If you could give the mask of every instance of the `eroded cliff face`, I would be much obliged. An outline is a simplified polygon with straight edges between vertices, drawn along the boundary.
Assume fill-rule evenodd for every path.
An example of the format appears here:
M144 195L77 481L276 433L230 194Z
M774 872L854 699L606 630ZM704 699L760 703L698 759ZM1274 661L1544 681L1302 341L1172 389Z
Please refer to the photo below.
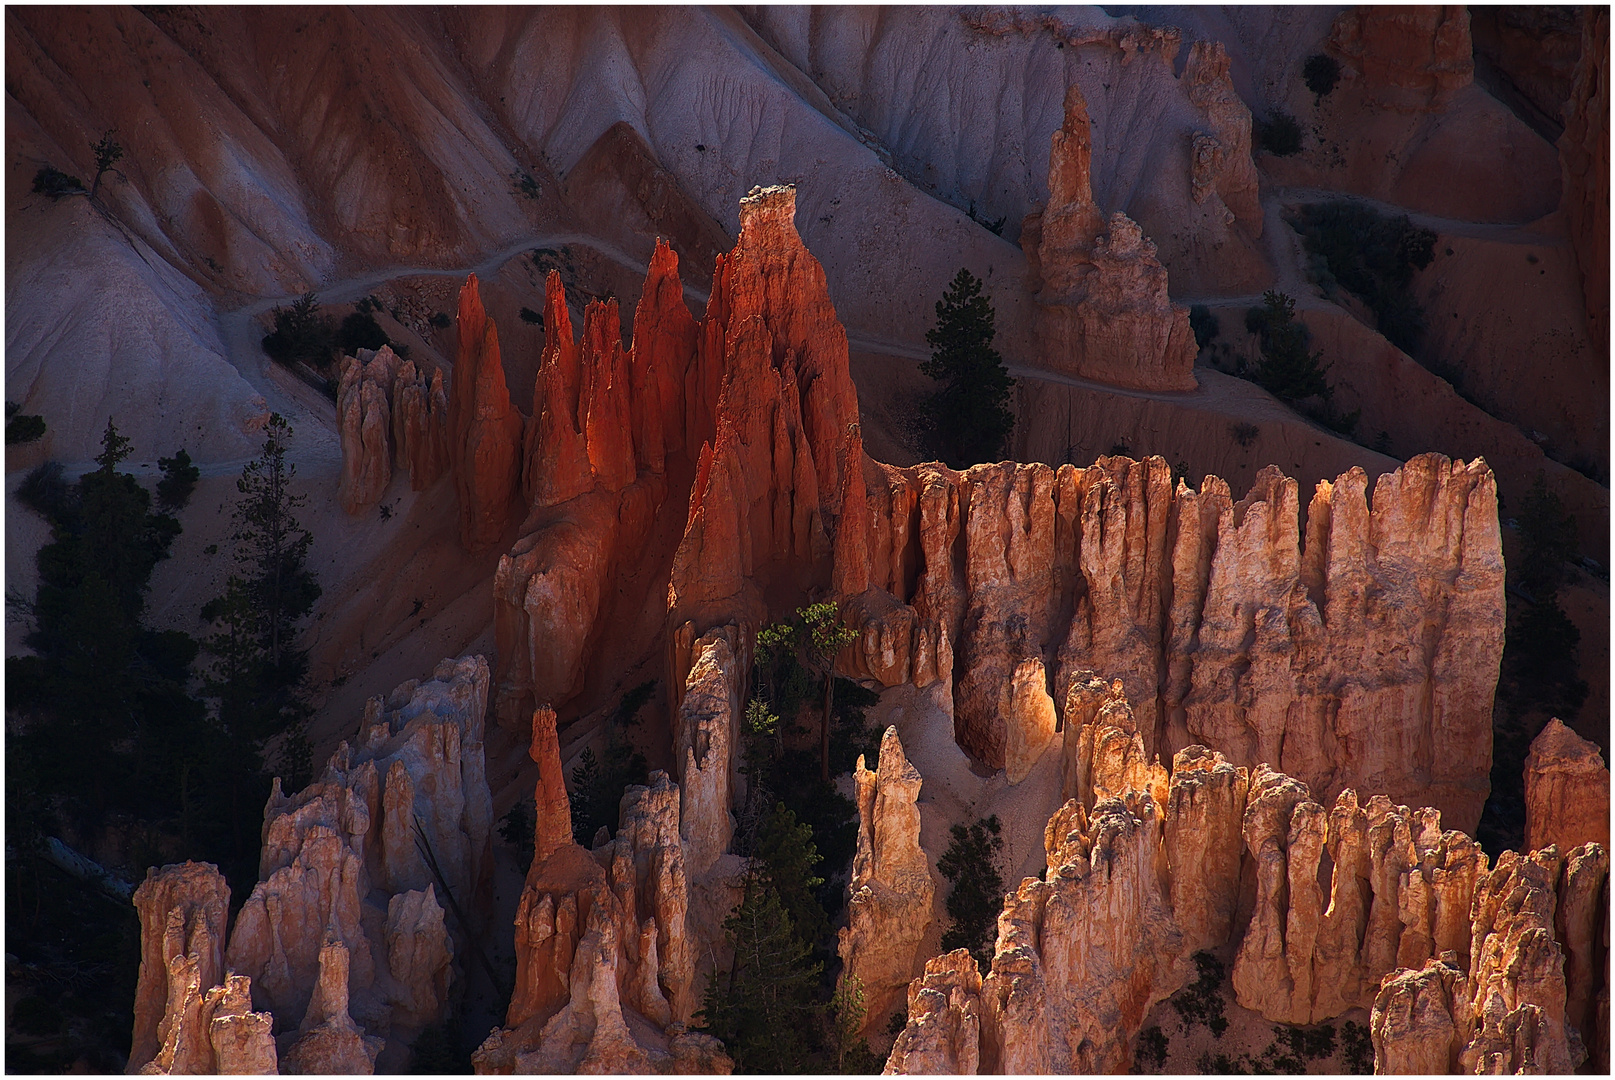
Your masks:
M1250 111L1234 88L1229 72L1230 61L1222 42L1198 41L1191 45L1183 76L1189 100L1204 112L1211 130L1194 136L1191 155L1191 196L1196 203L1203 203L1215 194L1226 207L1228 224L1238 221L1256 238L1262 235L1263 215L1258 196L1259 183L1252 153Z
M1551 719L1533 741L1526 760L1524 779L1526 808L1525 849L1533 851L1552 845L1565 852L1589 842L1609 848L1610 777L1597 744L1584 740L1557 719Z
M1066 89L1064 124L1051 138L1048 205L1023 221L1021 243L1028 260L1029 287L1037 303L1037 326L1045 367L1116 386L1155 390L1191 390L1197 385L1192 371L1196 348L1186 308L1173 305L1167 295L1167 272L1157 258L1156 246L1132 219L1118 209L1106 218L1093 200L1091 183L1092 145L1087 104L1077 82ZM1243 165L1238 159L1239 129L1237 98L1222 86L1211 55L1203 52L1196 63L1197 103L1214 115L1212 142L1197 147L1195 171L1203 190L1223 189L1238 207L1229 213L1256 217L1254 175L1248 152L1248 110L1245 114Z
M1371 1006L1377 1071L1570 1071L1584 1058L1588 1040L1602 1054L1607 1001L1607 852L1590 843L1563 857L1552 847L1526 855L1504 851L1494 868L1470 836L1441 828L1440 814L1345 790L1325 812L1304 783L1260 763L1251 774L1201 746L1178 753L1163 801L1154 772L1138 767L1139 744L1119 689L1086 675L1072 686L1069 714L1083 717L1069 801L1050 818L1045 835L1048 870L1006 898L993 963L984 978L966 952L934 958L911 984L909 1023L894 1045L885 1071L1034 1072L1125 1071L1132 1067L1133 1042L1149 1008L1188 982L1187 955L1238 940L1232 983L1239 1004L1277 1022L1310 1025ZM1244 927L1238 916L1245 881L1254 884L1254 904Z

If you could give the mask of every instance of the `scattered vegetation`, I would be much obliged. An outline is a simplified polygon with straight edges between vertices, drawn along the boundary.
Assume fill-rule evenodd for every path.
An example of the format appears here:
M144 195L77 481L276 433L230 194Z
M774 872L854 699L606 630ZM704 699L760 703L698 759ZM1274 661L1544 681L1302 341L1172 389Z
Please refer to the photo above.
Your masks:
M1314 54L1306 60L1303 69L1303 76L1306 86L1314 93L1316 105L1334 89L1340 76L1340 65L1334 58L1324 54Z
M1221 990L1226 977L1226 967L1212 954L1203 950L1195 953L1192 958L1198 973L1196 981L1178 992L1169 1000L1185 1026L1199 1024L1207 1027L1215 1038L1220 1038L1227 1030L1228 1022L1224 1014L1224 1001Z
M115 128L103 134L102 138L91 146L95 160L96 170L89 194L90 199L94 200L105 173L111 171L122 177L115 168L116 163L124 157L125 151L115 137Z
M541 186L530 174L524 171L519 170L510 174L515 193L522 195L534 200L538 199L542 192Z
M978 215L975 202L972 200L967 211L967 215L971 220L980 225L996 236L1001 236L1008 216L1002 216L997 219L989 219Z
M262 349L273 359L289 367L301 362L323 375L328 375L335 332L330 319L321 312L316 294L311 291L302 295L288 308L276 307L272 310L273 330L261 340Z
M1294 117L1281 110L1275 110L1265 119L1252 119L1253 150L1281 157L1294 155L1302 149L1302 129Z
M31 443L41 439L46 431L46 423L41 415L20 414L20 405L9 400L5 404L6 416L5 441L7 446Z
M428 320L429 325L437 329L447 329L452 323L452 317L445 312L438 311L432 314ZM524 314L527 309L523 308Z
M502 820L498 831L501 838L517 850L520 866L529 866L535 853L536 801L530 797L516 802Z
M1311 273L1329 296L1342 287L1374 311L1378 331L1410 356L1417 356L1426 328L1425 312L1412 295L1412 276L1432 262L1436 233L1412 224L1408 216L1388 217L1370 208L1345 199L1303 206L1291 220L1311 257Z
M1255 443L1261 432L1260 427L1253 423L1241 421L1229 424L1229 434L1241 448L1248 449Z
M958 468L998 458L1015 422L1008 402L1014 383L992 342L996 334L994 310L989 300L981 294L982 282L962 267L936 306L937 323L926 335L933 357L920 365L922 372L942 385L930 401L934 432L947 465Z
M984 969L991 964L996 938L997 919L1003 905L1004 883L998 864L1003 845L1001 824L996 814L967 825L957 823L950 829L951 841L938 863L938 869L951 885L945 907L953 922L940 941L943 951L967 948Z
M355 311L344 318L334 337L334 344L342 355L355 355L359 349L378 350L390 344L390 340L373 315L364 311Z
M1141 1066L1146 1069L1157 1071L1164 1065L1169 1047L1169 1039L1158 1024L1147 1027L1139 1033L1135 1053L1135 1068Z
M527 307L523 306L520 310L519 314L522 322L538 326L542 328L544 324L544 318L542 313Z
M1220 333L1220 323L1206 305L1197 304L1191 307L1189 317L1190 325L1195 337L1197 349L1205 349Z
M159 458L158 464L163 476L156 487L159 506L166 512L176 512L186 506L200 477L200 469L193 464L187 451L181 447L173 457Z
M1310 351L1310 330L1294 316L1294 299L1273 289L1265 293L1263 306L1247 309L1245 328L1259 337L1261 358L1254 368L1242 372L1282 401L1297 407L1330 429L1348 436L1353 433L1360 417L1361 409L1344 414L1338 412L1333 403L1334 391L1325 378L1327 366L1321 363L1322 353Z

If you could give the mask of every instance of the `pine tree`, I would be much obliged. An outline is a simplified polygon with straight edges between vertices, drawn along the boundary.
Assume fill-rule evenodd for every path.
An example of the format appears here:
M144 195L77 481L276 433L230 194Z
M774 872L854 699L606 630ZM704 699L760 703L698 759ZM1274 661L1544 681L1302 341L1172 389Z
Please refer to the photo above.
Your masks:
M294 645L299 622L308 614L322 591L305 564L313 536L294 517L307 499L290 491L296 468L286 460L291 427L279 414L271 414L261 456L246 465L236 487L243 497L233 513L235 557L238 572L228 578L224 594L205 605L201 616L218 627L205 645L216 660L206 681L210 693L220 701L219 715L226 728L259 744L282 733L281 761L289 784L302 779L307 767L302 725L311 711L300 695L307 668L307 653Z
M962 267L941 300L936 303L937 323L925 336L933 351L931 360L922 362L920 371L943 385L933 399L934 420L946 462L955 469L998 458L1015 423L1008 403L1014 383L993 344L995 314L989 300L981 294L982 282Z
M1319 364L1323 353L1309 351L1310 334L1305 324L1296 320L1294 312L1294 298L1270 289L1264 296L1263 308L1252 308L1247 314L1247 327L1260 336L1261 359L1253 373L1256 382L1282 401L1293 403L1318 396L1326 402L1333 396L1325 378L1325 368Z
M951 827L951 843L938 863L938 869L952 886L945 906L954 923L942 937L941 946L944 951L965 947L985 966L991 963L995 942L997 917L1002 907L1004 891L1002 877L997 868L997 858L1003 847L1000 822L995 814L968 825L958 824Z
M707 1031L722 1040L738 1072L787 1074L808 1071L809 1038L823 1009L814 996L822 965L812 960L812 947L800 938L777 892L756 875L747 877L741 902L725 922L725 936L734 956L729 971L715 971L707 987L700 1015Z
M835 660L841 650L854 642L858 635L841 621L838 605L834 602L824 602L797 610L807 629L806 639L813 666L823 679L824 693L823 717L821 731L821 780L828 781L830 777L830 735L833 713Z
M756 872L764 886L775 892L789 915L799 937L810 946L817 945L829 937L830 927L825 910L814 895L814 890L826 880L814 874L814 868L823 861L815 846L811 826L798 823L796 815L780 801L765 822L759 839Z

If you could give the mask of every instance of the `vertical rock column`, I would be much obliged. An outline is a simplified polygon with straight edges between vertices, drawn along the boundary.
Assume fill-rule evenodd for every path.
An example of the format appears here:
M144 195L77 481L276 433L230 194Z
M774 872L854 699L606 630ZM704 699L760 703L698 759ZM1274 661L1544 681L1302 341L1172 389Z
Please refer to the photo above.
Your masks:
M838 951L844 965L844 978L857 978L862 984L867 1009L863 1034L880 1021L908 985L920 958L916 953L929 928L936 888L926 855L919 845L920 815L916 804L923 779L904 754L896 727L888 727L883 735L876 772L867 769L861 754L854 774L858 792L859 834L849 891L849 925L839 930Z

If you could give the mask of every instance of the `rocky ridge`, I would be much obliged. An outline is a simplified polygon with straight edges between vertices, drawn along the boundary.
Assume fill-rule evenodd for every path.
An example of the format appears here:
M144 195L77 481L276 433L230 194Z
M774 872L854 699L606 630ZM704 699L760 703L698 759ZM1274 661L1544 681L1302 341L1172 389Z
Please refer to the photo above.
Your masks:
M1608 855L1599 843L1579 847L1566 859L1552 846L1527 856L1504 851L1493 868L1470 836L1441 828L1439 813L1343 791L1327 813L1303 783L1260 764L1251 774L1201 746L1177 754L1163 807L1151 774L1137 770L1141 748L1115 688L1063 751L1078 792L1048 820L1048 870L1007 896L993 962L985 977L963 951L934 958L911 984L909 1023L892 1048L886 1072L955 1071L1006 1072L1125 1071L1132 1066L1132 1043L1150 1007L1188 982L1187 956L1239 937L1232 984L1239 1003L1273 1021L1310 1025L1371 1005L1377 1071L1514 1071L1522 1066L1565 1073L1586 1058L1581 1032L1597 1036L1609 990L1598 950L1608 914L1595 899L1608 884ZM1072 688L1068 716L1102 682L1085 673ZM1255 881L1249 926L1237 926L1242 880ZM1099 768L1083 764L1087 749L1118 745Z

